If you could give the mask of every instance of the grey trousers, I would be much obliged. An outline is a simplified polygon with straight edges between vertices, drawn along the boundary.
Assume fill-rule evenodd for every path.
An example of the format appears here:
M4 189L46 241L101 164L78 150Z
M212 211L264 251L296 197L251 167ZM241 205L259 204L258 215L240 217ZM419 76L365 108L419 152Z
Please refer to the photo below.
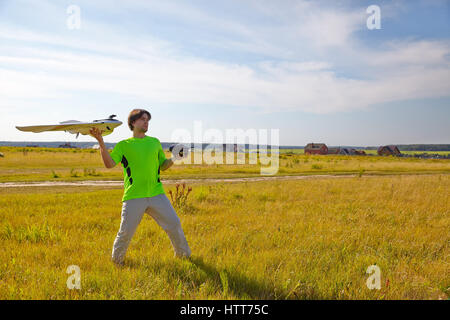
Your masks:
M171 241L176 257L189 257L191 252L181 226L180 220L168 198L165 194L156 195L158 196L128 200L123 202L120 228L113 245L112 258L114 263L122 264L129 244L142 218L144 213L149 214L168 235Z

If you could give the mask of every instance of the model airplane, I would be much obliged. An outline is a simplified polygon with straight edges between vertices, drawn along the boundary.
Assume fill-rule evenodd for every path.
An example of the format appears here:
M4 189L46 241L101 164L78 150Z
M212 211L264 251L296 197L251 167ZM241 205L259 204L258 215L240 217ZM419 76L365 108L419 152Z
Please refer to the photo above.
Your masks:
M95 127L103 131L101 136L105 136L111 134L115 128L121 125L122 122L113 118L117 115L112 115L107 119L94 120L91 122L81 122L76 120L72 120L64 121L54 125L47 125L25 126L16 126L17 129L23 131L28 132L32 132L36 133L48 131L65 131L74 134L78 137L80 133L84 135L90 135L90 129Z

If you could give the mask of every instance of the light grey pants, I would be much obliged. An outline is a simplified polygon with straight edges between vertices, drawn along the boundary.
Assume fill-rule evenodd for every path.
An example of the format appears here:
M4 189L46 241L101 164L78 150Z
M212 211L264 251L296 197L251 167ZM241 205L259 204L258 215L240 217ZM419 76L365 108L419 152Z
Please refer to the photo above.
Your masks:
M159 226L163 228L168 235L170 239L175 252L175 257L189 257L191 252L181 226L180 220L168 198L165 194L159 194L158 196L128 200L123 202L121 217L121 222L119 231L114 242L112 253L112 260L119 264L123 263L124 258L131 239L135 232L145 212L155 219Z

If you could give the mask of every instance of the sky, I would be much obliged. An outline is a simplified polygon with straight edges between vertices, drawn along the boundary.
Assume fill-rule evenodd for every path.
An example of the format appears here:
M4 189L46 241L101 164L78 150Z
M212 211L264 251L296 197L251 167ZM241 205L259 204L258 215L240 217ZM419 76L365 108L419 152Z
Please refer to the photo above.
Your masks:
M450 0L347 1L265 0L151 1L147 0L107 1L62 0L46 1L0 0L0 141L94 141L92 137L72 135L64 132L31 133L18 131L15 126L59 123L66 120L86 121L106 118L112 114L125 123L105 138L105 142L117 142L133 135L126 123L129 112L135 108L147 109L152 115L147 134L166 142L172 141L173 133L182 128L194 133L194 122L200 121L204 130L215 129L225 133L225 129L279 130L279 145L304 145L311 142L333 145L372 146L388 144L450 144ZM366 10L373 4L380 9L380 28L368 29L374 13Z

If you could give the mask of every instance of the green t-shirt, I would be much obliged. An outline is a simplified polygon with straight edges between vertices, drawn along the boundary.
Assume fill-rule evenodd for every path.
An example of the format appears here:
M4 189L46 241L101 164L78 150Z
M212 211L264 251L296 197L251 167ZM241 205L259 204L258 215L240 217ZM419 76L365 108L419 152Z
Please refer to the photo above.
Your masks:
M124 169L124 192L122 201L139 198L150 197L165 193L160 179L160 167L166 159L165 155L160 142L157 138L146 136L143 138L136 138L132 137L128 139L123 140L116 144L110 156L116 164L121 162Z

